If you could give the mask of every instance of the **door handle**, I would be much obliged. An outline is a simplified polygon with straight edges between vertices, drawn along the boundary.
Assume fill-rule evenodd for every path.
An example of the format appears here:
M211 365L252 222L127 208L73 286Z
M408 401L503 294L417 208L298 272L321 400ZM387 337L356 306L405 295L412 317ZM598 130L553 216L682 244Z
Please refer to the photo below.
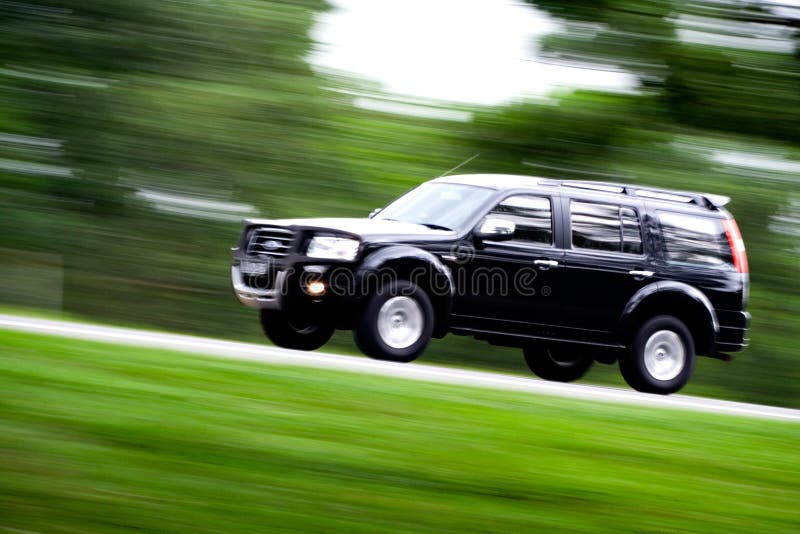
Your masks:
M629 271L630 276L631 275L638 278L648 278L652 277L655 273L653 271L641 270L633 270Z
M534 264L538 266L550 268L552 267L556 267L559 265L558 261L554 260L539 259L534 261Z

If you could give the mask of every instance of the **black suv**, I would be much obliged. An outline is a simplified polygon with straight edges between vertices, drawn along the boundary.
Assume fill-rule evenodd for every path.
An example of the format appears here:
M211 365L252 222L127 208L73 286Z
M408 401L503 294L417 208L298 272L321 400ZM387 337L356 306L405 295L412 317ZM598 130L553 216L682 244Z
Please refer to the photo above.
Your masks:
M335 329L352 329L358 347L370 357L407 363L420 355L432 337L441 338L448 333L467 335L499 345L522 347L527 365L538 377L565 382L580 378L594 362L619 363L624 378L635 390L671 394L686 384L692 372L696 353L729 360L728 353L742 350L747 344L749 275L743 241L733 217L722 207L730 200L726 197L599 182L566 181L509 175L466 175L441 177L420 185L366 219L248 220L233 255L232 276L235 293L242 303L259 309L264 332L277 346L312 351L328 341Z

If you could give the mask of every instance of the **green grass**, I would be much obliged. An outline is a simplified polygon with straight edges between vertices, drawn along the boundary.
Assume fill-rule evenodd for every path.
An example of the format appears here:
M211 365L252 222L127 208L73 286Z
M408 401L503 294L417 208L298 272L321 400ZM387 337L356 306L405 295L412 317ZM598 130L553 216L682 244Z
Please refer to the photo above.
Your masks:
M537 530L616 532L797 532L800 528L800 424L596 403L325 371L204 358L170 352L0 332L0 531L101 532L139 530L168 532L271 531L336 532L531 532Z

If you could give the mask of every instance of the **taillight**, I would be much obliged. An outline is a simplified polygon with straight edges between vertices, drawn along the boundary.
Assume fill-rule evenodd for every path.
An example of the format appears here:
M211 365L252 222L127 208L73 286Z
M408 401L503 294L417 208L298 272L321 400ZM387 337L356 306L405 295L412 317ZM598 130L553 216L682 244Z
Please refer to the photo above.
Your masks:
M749 268L744 243L736 221L733 219L728 219L722 221L731 250L735 270L740 273L749 273Z

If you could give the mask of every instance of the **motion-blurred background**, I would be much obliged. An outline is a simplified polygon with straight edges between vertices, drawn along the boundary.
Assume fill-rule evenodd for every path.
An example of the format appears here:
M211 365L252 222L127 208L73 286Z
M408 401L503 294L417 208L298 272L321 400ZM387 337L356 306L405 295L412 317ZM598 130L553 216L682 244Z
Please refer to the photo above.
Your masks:
M413 186L480 154L458 172L499 172L641 183L729 195L748 248L751 274L752 347L731 364L703 359L687 392L800 407L800 239L800 8L795 0L647 0L429 1L97 0L46 1L0 0L0 302L4 311L35 310L97 320L238 339L262 339L254 313L235 302L228 277L229 253L244 217L363 216ZM518 352L451 337L432 345L426 360L522 371ZM617 383L617 370L600 368L589 379ZM339 349L354 350L345 334L335 340Z

